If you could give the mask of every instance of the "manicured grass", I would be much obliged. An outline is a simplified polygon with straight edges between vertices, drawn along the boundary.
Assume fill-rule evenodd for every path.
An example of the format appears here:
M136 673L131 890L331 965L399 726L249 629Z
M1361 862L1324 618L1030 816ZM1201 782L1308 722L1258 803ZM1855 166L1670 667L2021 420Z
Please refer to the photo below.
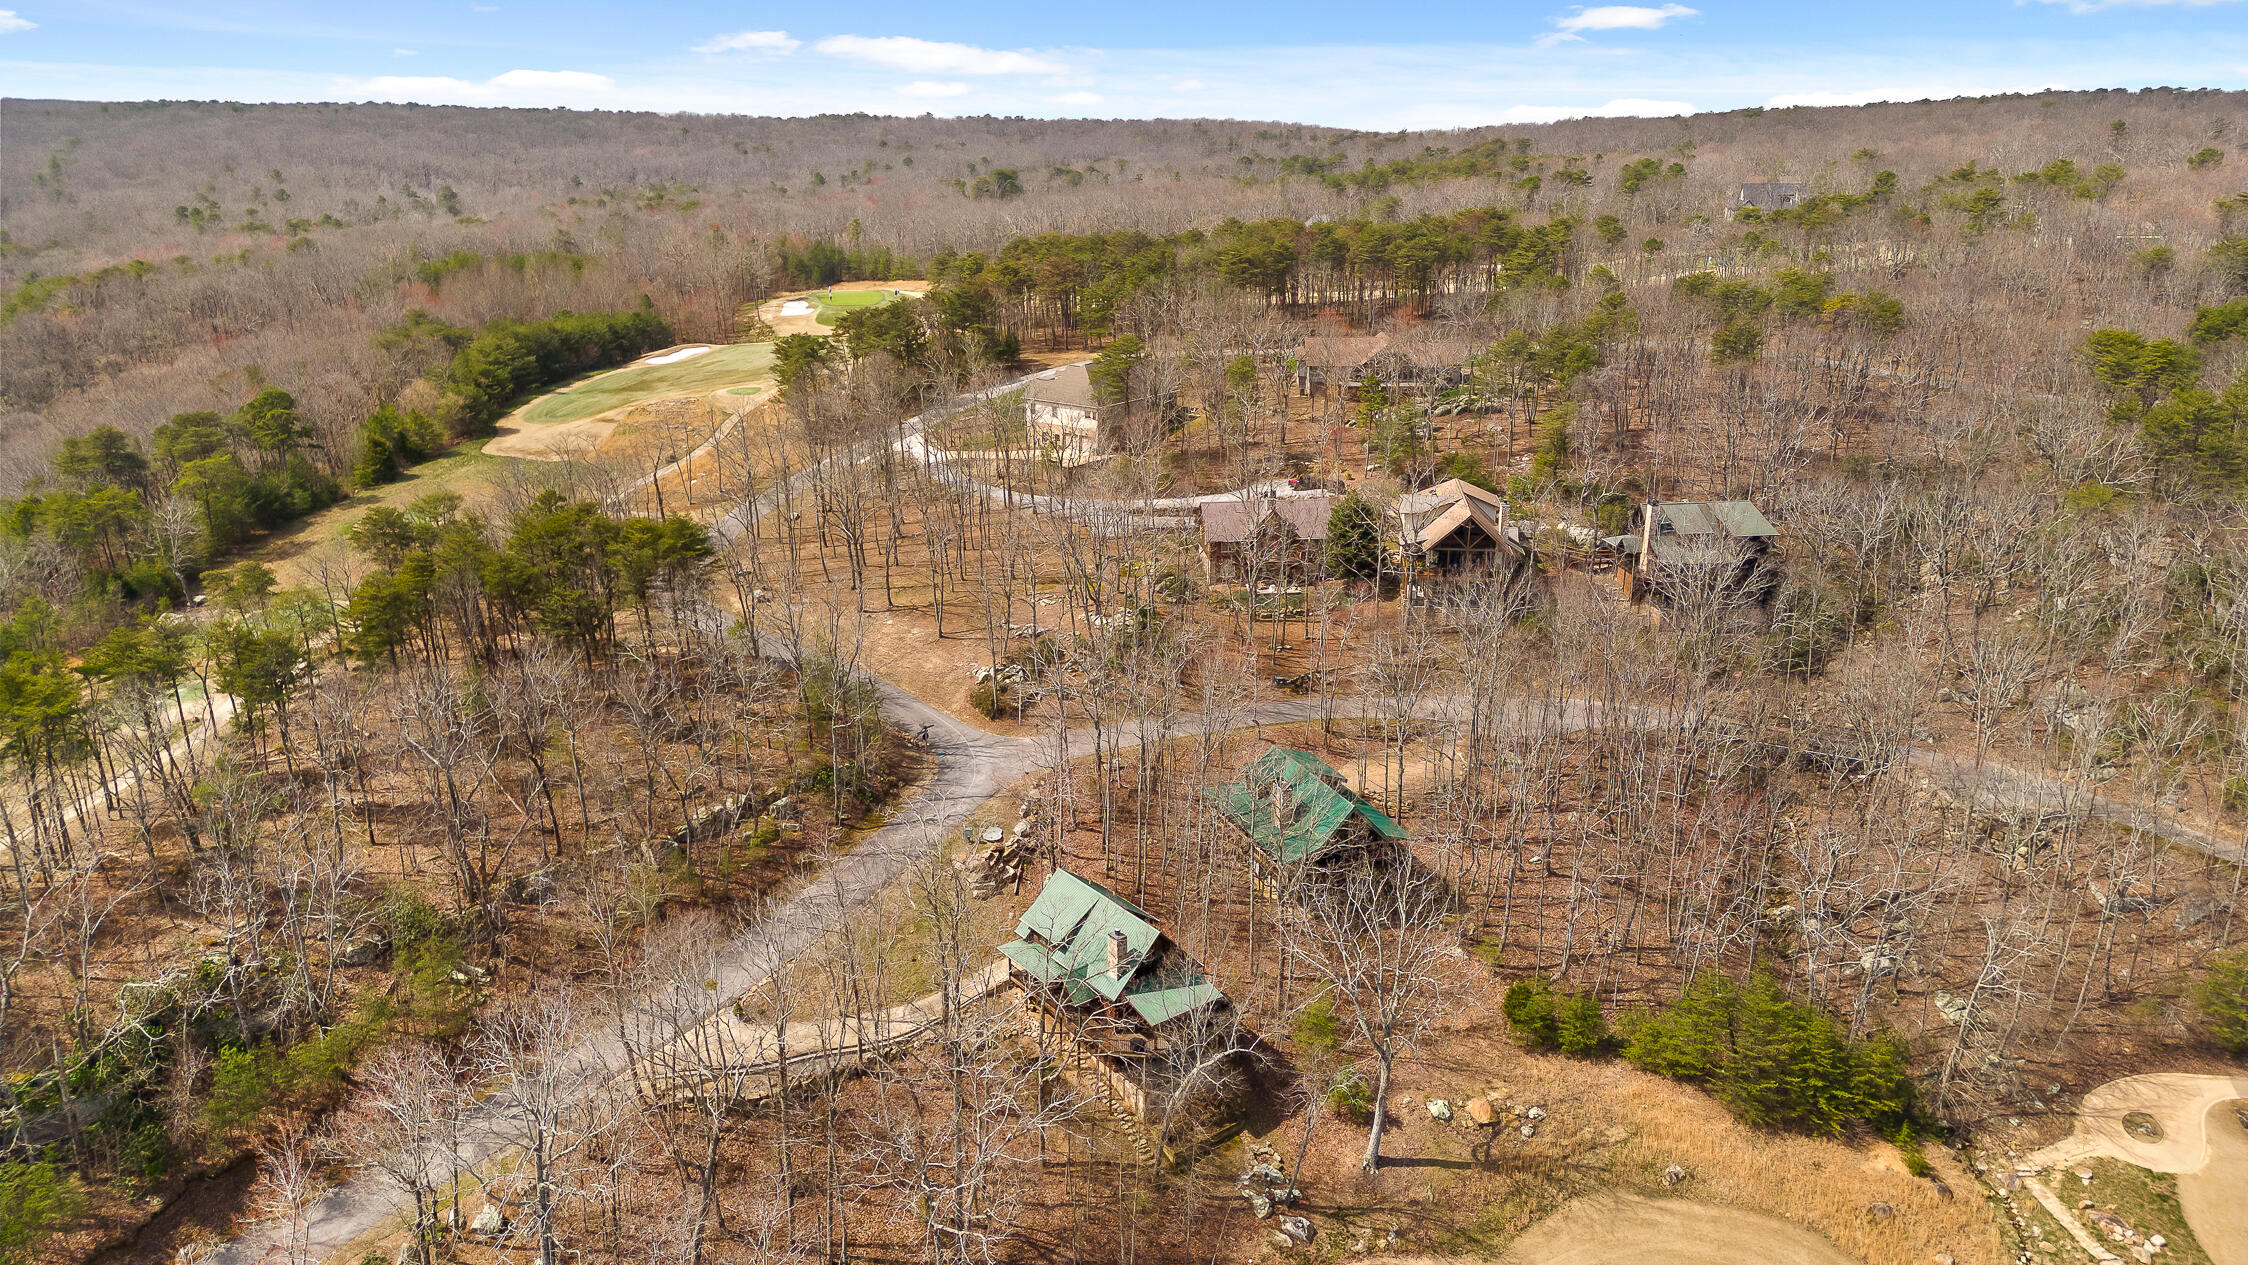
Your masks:
M822 325L833 325L846 311L881 306L894 300L893 292L885 289L832 291L805 296L816 305L815 319Z
M596 375L535 401L523 413L524 420L534 423L557 423L581 420L633 402L683 392L715 389L769 373L773 355L771 343L749 343L716 347L707 353L664 365L636 365Z

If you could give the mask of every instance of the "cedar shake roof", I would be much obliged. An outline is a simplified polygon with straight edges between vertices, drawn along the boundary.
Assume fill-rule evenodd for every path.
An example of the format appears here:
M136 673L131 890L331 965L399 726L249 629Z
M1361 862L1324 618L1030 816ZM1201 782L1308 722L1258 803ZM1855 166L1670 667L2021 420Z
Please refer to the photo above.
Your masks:
M1300 540L1323 541L1333 506L1339 498L1325 493L1299 496L1254 496L1246 499L1229 497L1201 503L1199 507L1204 544L1239 543L1251 540L1268 515L1278 515Z

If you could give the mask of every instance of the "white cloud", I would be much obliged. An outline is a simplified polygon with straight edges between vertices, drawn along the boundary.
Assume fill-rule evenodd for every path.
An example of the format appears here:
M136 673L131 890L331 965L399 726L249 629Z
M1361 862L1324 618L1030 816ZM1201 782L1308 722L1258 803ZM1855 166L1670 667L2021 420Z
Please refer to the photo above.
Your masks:
M1102 94L1089 91L1073 91L1056 96L1050 99L1055 104L1075 106L1093 106L1102 104L1106 99Z
M429 104L579 106L612 103L617 84L610 77L589 72L516 69L480 82L445 76L378 76L361 80L345 79L339 86L348 99L407 101Z
M1624 5L1599 6L1583 9L1553 20L1557 29L1573 34L1589 30L1655 30L1675 19L1697 15L1697 10L1675 3L1667 3L1658 8Z
M964 95L971 91L971 85L960 82L928 81L914 81L896 87L899 95L915 98L950 98Z
M963 44L923 40L910 37L868 37L845 35L821 40L815 47L822 53L918 73L944 73L982 75L1063 73L1067 68L1061 63L1026 52L987 49Z
M693 46L692 51L704 54L719 54L731 52L746 52L784 55L792 52L801 46L801 41L791 37L784 31L744 31L719 35Z
M35 28L37 24L21 17L14 10L0 10L0 34L11 34Z
M2233 0L2040 0L2040 2L2059 5L2074 13L2082 14L2115 8L2146 7L2208 7L2218 4L2229 3Z
M1204 80L1188 78L1175 81L1170 86L1173 91L1182 92L1198 92L1206 89L1208 85Z
M1498 121L1510 123L1545 123L1574 118L1603 117L1666 117L1697 113L1698 107L1688 102L1624 98L1618 98L1599 106L1559 106L1515 105L1500 112Z
M1632 5L1607 5L1582 8L1553 19L1555 31L1542 36L1534 44L1542 49L1566 41L1581 41L1585 31L1656 30L1674 20L1698 15L1698 10L1676 3L1666 3L1658 8Z
M417 50L402 48L393 48L392 53L396 56L414 56L418 55Z

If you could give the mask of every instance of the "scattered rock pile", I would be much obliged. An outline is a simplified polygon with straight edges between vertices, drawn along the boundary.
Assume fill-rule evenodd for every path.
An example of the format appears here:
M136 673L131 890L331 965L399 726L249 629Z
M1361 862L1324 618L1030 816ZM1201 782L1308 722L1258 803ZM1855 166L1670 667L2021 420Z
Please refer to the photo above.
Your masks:
M1279 1161L1280 1157L1271 1147L1261 1143L1252 1143L1249 1147L1250 1168L1239 1178L1239 1189L1258 1219L1270 1218L1276 1209L1285 1209L1301 1199L1302 1191L1291 1184ZM1310 1242L1309 1232L1298 1242ZM1299 1222L1302 1218L1288 1218Z
M966 877L972 897L980 899L989 897L1019 880L1037 850L1031 822L1026 816L1015 822L1011 831L1002 831L998 826L964 826L963 831L968 837L968 852L957 864Z

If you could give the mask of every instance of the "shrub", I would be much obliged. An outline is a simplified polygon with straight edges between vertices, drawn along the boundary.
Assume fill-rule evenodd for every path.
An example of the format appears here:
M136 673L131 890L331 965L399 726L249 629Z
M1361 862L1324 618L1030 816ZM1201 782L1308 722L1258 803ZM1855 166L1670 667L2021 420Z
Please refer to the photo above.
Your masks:
M0 1265L25 1265L44 1258L41 1249L63 1223L81 1214L86 1202L76 1183L50 1163L0 1162Z
M1917 1178L1927 1178L1933 1176L1934 1170L1926 1155L1919 1138L1908 1123L1901 1127L1896 1138L1896 1144L1908 1173Z
M1529 1048L1551 1048L1559 1044L1560 1037L1555 994L1549 982L1539 977L1529 977L1510 985L1503 999L1503 1012L1516 1039Z
M1569 994L1562 998L1555 1009L1556 1040L1562 1052L1581 1056L1597 1053L1607 1044L1608 1027L1597 996L1586 992Z
M1890 1130L1911 1119L1914 1089L1905 1073L1902 1051L1886 1037L1852 1042L1829 1015L1789 998L1775 979L1760 973L1745 987L1711 971L1695 980L1673 1006L1638 1023L1623 1054L1642 1069L1705 1085L1744 1121L1759 1127L1786 1126L1832 1136L1853 1120Z
M2196 990L2196 999L2203 1017L2205 1029L2213 1042L2233 1055L2248 1054L2248 950L2239 950L2217 958Z
M1300 1009L1294 1021L1294 1039L1299 1048L1308 1055L1324 1058L1333 1054L1341 1043L1341 1027L1331 995L1324 995Z
M1371 1122L1373 1105L1372 1088L1355 1069L1350 1069L1331 1087L1327 1099L1328 1109L1338 1116L1359 1124Z

